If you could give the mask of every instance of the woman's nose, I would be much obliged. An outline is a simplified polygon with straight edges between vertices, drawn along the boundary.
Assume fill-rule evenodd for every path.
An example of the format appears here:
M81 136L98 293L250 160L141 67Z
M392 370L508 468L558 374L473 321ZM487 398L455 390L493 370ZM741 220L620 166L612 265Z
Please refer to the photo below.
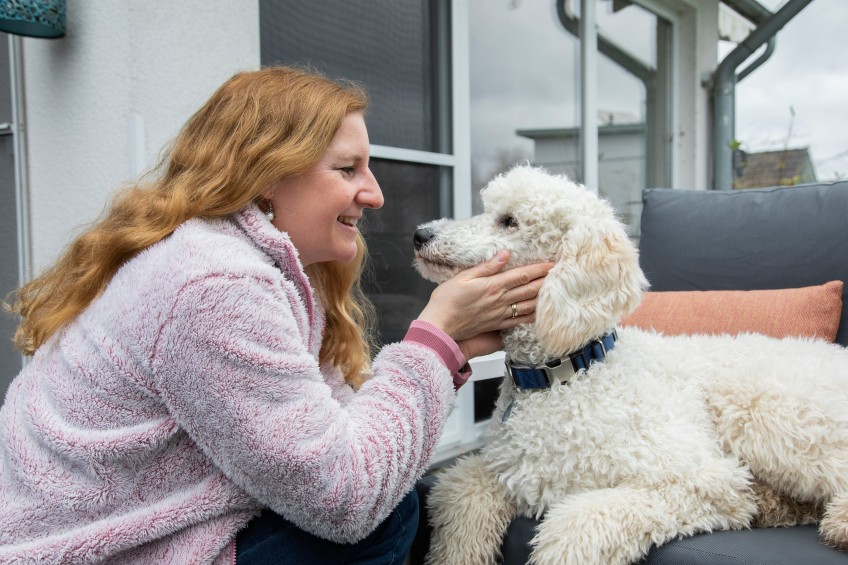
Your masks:
M369 168L368 171L368 178L366 181L365 185L359 194L359 198L360 204L368 208L377 209L382 207L384 203L384 200L382 192L378 182Z

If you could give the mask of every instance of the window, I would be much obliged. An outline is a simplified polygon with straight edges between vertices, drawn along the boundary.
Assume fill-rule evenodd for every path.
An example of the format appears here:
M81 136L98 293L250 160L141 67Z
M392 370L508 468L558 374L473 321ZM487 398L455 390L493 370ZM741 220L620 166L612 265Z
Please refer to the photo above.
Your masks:
M582 182L580 142L579 2L564 0L515 0L507 1L469 0L471 92L471 147L475 189L481 188L490 177L518 162L529 161L556 173L563 173ZM670 186L670 136L668 71L671 43L670 22L638 5L598 1L598 84L599 186L592 186L609 199L637 238L643 187Z
M421 0L380 0L358 1L264 0L260 2L261 63L308 65L332 77L363 82L369 92L370 106L366 119L372 146L372 169L386 197L384 208L367 213L364 232L371 259L371 276L366 279L366 290L378 309L379 337L384 344L400 340L427 301L434 285L423 280L411 267L413 258L412 233L417 225L435 218L453 216L453 142L451 122L450 29L449 2Z

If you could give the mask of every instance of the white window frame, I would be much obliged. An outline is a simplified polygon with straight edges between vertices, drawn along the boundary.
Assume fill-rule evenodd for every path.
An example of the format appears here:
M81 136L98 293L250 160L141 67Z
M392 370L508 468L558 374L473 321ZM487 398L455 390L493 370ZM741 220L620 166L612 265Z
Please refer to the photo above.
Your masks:
M451 31L451 68L452 142L453 152L451 162L445 161L437 163L453 167L453 216L457 219L465 219L472 215L470 127L470 69L469 46L469 9L467 0L451 0L450 7ZM437 463L458 455L481 445L484 431L489 421L474 423L474 389L472 382L504 376L503 356L502 352L469 361L473 372L472 379L458 391L454 410L446 424L432 462Z
M470 88L468 42L468 9L467 0L451 0L449 7L451 24L450 35L451 46L450 61L452 123L450 124L452 153L432 152L372 144L369 149L371 158L438 166L451 168L452 178L452 203L453 217L459 219L470 218L472 208L470 138ZM480 440L484 426L473 424L473 385L465 385L457 396L455 408L444 429L433 461L438 462L473 448ZM471 360L474 380L498 377L503 375L503 353L495 354L494 359L500 356L501 362L493 364L485 358ZM495 369L493 365L499 365L500 369Z

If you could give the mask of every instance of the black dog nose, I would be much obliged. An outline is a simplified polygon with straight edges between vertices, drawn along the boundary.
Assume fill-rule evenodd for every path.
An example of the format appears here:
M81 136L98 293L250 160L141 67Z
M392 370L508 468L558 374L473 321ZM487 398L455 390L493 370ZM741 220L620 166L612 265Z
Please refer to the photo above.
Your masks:
M413 236L414 248L417 250L421 248L425 243L434 237L435 234L432 230L425 228L415 230Z

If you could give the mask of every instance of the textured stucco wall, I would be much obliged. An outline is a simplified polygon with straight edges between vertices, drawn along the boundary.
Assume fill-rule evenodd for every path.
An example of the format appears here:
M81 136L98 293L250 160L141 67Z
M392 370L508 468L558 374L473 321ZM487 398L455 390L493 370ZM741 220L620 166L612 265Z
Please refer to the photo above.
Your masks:
M237 71L259 66L259 17L257 0L187 0L176 2L165 0L69 0L67 8L67 36L58 40L24 39L24 64L28 133L33 267L36 273L49 265L83 225L96 219L116 188L138 176L139 172L153 165L163 145L173 137L184 122L220 83Z

